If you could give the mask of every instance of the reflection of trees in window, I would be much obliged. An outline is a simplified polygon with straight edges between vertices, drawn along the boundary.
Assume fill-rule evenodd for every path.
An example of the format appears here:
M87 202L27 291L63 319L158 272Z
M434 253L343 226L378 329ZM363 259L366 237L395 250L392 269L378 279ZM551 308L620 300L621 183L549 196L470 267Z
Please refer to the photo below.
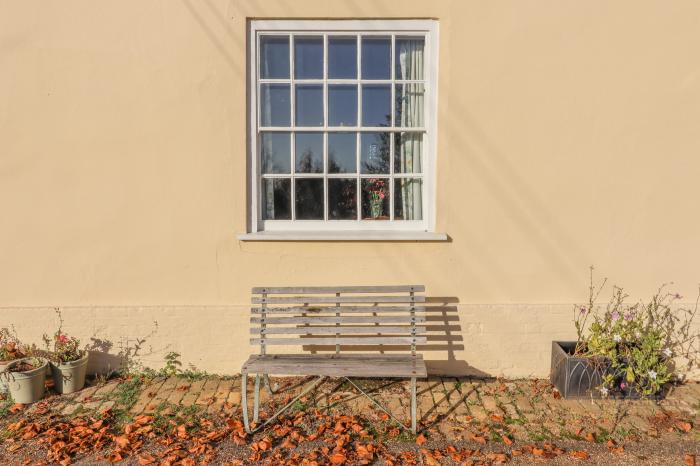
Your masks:
M297 171L304 173L319 173L323 171L321 165L316 163L314 159L314 154L311 149L308 148L303 151L301 155L298 159L297 166Z

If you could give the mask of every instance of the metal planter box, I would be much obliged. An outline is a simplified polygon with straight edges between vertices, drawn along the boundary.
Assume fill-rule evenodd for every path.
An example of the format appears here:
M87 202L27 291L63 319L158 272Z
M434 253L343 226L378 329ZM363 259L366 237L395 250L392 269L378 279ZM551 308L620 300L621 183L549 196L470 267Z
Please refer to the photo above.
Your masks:
M594 363L590 358L573 357L576 342L566 341L552 341L552 348L550 380L565 399L584 398L600 398L601 394L599 388L602 383L605 368Z

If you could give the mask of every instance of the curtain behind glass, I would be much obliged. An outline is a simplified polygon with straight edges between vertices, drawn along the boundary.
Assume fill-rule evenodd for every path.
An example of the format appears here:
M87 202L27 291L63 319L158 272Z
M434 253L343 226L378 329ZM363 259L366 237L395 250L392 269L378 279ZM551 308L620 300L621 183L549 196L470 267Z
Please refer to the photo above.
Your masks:
M423 75L424 53L424 40L422 39L410 40L402 39L399 43L399 62L400 74L399 79L422 79ZM423 125L423 84L405 84L401 87L402 93L400 97L401 113L401 121L396 123L403 127ZM401 173L417 173L422 172L421 162L422 146L422 133L403 133L400 154ZM421 190L418 183L404 182L402 186L402 197L404 220L413 220L422 219L422 207Z

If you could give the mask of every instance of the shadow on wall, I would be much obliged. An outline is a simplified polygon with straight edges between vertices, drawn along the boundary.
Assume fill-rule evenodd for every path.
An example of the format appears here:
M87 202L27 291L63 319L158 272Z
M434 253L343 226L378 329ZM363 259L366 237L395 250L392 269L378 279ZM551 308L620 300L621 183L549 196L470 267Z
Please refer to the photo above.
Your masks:
M90 338L90 343L86 345L86 350L90 354L88 363L87 372L90 375L103 375L110 376L118 372L131 371L142 368L142 364L139 359L154 354L154 350L148 343L149 339L157 333L158 327L157 322L154 322L154 327L152 331L144 336L120 341L116 349L113 342L94 336Z
M417 345L416 351L423 355L429 375L437 375L459 377L472 377L485 378L492 376L472 366L468 362L457 358L456 352L464 350L463 338L457 310L458 297L426 297L425 311L416 313L425 315L425 321L427 343ZM363 345L341 346L341 352L384 353L410 352L410 345L382 345ZM311 353L326 352L331 352L335 350L335 346L323 345L304 345L303 350Z

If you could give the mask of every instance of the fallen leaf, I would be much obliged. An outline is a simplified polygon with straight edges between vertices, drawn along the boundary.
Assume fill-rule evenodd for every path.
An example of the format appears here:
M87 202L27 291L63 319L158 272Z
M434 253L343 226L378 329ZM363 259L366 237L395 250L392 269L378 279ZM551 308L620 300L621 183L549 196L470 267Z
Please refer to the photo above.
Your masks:
M575 450L570 452L571 457L576 459L585 460L589 458L589 454L585 451L581 450Z
M138 462L140 466L144 466L149 465L156 462L156 459L151 455L147 453L145 453L138 456Z
M685 432L688 432L692 429L692 425L688 422L677 420L675 423L675 427Z
M9 412L13 414L14 414L24 409L25 405L21 403L16 403L9 408Z
M334 453L330 458L331 464L336 465L340 465L344 464L347 460L347 458L344 454L340 453Z
M492 413L490 417L493 422L502 423L504 419L505 418L501 415L493 414Z
M513 444L513 442L509 437L505 435L501 435L501 437L504 443L509 446Z
M595 434L591 432L590 432L586 434L585 439L585 440L589 442L594 443L596 442Z
M696 462L695 459L696 459L695 455L691 454L686 454L684 458L684 462L685 466L696 466Z
M421 445L422 445L427 441L426 437L422 434L419 434L416 438L416 444Z

